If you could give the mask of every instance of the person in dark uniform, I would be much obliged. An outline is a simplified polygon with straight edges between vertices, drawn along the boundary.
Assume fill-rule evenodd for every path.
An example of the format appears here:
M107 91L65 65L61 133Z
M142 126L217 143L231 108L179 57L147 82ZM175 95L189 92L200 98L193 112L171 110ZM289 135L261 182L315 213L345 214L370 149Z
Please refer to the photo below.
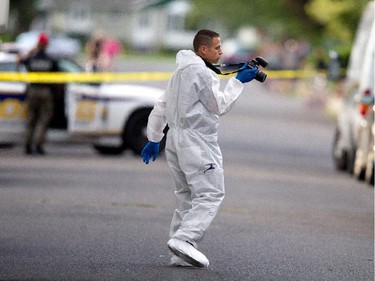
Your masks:
M33 142L34 144L34 136L38 127L39 127L38 133L35 137L35 151L39 154L44 155L45 151L43 146L45 141L49 123L53 114L53 96L52 89L50 84L36 83L31 83L28 88L27 93L27 123L24 146L26 154L32 154L34 151ZM38 38L37 46L24 57L19 57L19 63L24 64L26 68L29 72L57 72L58 70L57 61L51 57L45 52L48 45L49 39L45 33L41 33Z

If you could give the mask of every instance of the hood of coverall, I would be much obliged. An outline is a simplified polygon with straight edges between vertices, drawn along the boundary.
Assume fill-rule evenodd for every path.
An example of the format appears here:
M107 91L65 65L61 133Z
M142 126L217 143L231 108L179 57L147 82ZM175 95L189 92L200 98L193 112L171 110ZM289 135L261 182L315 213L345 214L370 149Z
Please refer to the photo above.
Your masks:
M182 50L178 52L176 56L176 62L178 65L178 67L182 69L189 65L194 64L205 64L203 60L194 52L190 50Z

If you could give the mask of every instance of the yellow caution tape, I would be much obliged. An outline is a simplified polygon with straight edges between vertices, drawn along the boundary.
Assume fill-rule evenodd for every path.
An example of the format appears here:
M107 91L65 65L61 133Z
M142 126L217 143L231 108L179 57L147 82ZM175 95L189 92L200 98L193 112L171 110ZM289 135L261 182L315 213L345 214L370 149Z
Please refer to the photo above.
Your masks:
M88 73L50 73L52 72L44 73L38 73L34 72L30 73L8 72L0 72L0 81L17 82L40 83L96 83L103 82L112 83L132 81L158 81L167 80L172 76L172 72L122 72L124 73L116 72L117 73L110 72ZM268 79L286 79L305 78L314 77L318 75L322 75L323 73L310 70L285 70L275 71L271 70L269 71L263 71L268 75Z
M304 78L308 78L315 77L319 75L326 75L326 73L324 72L318 72L314 70L281 70L279 71L272 70L264 72L267 74L267 78L274 79L289 79Z
M37 73L36 72L30 73L2 72L0 72L0 81L22 82L39 83L65 83L70 82L83 83L106 82L140 81L144 81L167 80L171 77L172 73L166 72L148 72L126 73L108 73L104 72L98 73L50 73L52 72L45 73L43 72Z

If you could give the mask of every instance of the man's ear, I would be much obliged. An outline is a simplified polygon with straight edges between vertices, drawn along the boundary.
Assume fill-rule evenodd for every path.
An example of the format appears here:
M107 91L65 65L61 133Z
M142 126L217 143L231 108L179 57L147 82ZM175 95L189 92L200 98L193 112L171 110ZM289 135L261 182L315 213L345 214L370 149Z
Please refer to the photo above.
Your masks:
M207 50L207 46L203 45L202 44L199 48L198 54L202 56L204 56L206 54Z

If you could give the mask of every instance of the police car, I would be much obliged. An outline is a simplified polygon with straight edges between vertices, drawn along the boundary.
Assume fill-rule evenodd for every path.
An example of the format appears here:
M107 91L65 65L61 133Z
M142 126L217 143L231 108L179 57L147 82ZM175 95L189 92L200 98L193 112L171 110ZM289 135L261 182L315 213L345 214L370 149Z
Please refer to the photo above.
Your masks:
M148 116L156 101L163 91L152 87L135 85L103 83L98 84L68 83L66 84L53 84L54 90L54 115L51 121L48 136L49 140L54 134L76 141L89 141L97 152L104 154L121 154L125 149L129 149L138 155L147 141L146 130ZM27 83L0 81L0 144L22 143L26 119L26 93ZM7 72L26 71L23 67L17 69L16 60L16 54L0 53L0 72ZM58 58L59 72L84 72L83 68L75 62L66 58Z

